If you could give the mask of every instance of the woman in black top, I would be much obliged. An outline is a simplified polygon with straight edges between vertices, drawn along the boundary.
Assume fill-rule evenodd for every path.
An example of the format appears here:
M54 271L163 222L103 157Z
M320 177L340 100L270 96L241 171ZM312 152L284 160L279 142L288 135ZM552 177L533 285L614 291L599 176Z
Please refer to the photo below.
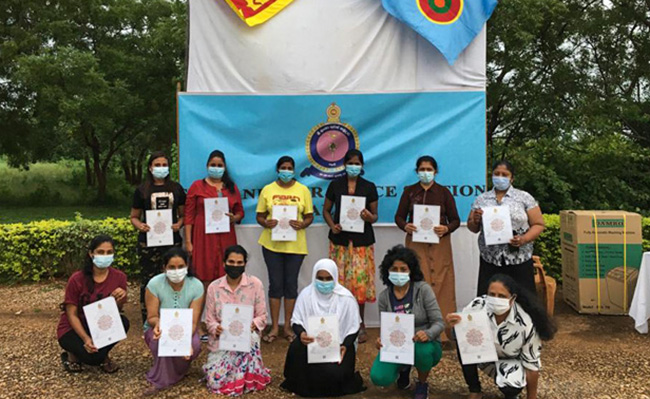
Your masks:
M344 159L346 174L331 182L327 190L323 210L323 216L330 229L329 238L330 242L329 257L337 263L339 273L339 283L349 290L358 302L362 321L359 337L359 343L366 342L367 338L364 321L364 310L366 302L373 303L376 299L374 278L375 274L374 249L375 238L372 224L378 220L378 195L376 185L360 176L364 165L363 155L359 150L353 149L347 152ZM365 209L350 216L359 217L365 222L363 233L343 231L340 221L341 199L342 195L364 197L366 201ZM335 204L335 211L332 215L332 209Z
M146 310L144 300L145 289L150 279L160 273L162 256L173 246L181 247L181 239L179 231L183 225L183 215L186 195L184 190L180 184L171 180L169 174L170 158L161 151L153 152L148 161L148 170L146 180L135 190L130 217L131 223L139 231L138 244L137 248L141 270L140 274L141 278L140 295L141 311L143 324L146 320ZM163 210L172 208L174 242L172 246L147 247L146 235L150 228L146 220L146 210Z

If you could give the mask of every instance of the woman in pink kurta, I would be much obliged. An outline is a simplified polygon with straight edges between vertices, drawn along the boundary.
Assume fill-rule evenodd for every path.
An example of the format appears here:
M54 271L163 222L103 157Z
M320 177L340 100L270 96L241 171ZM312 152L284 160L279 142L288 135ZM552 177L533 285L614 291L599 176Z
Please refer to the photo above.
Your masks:
M187 251L191 254L195 275L207 286L211 282L224 275L223 258L226 247L237 244L234 224L239 222L245 217L240 193L237 187L230 178L226 169L225 155L220 151L216 150L210 154L207 164L207 177L194 182L188 190L185 208L185 242ZM214 198L227 198L229 211L225 216L230 218L230 233L216 233L206 234L205 213L205 201Z
M207 329L209 333L208 354L207 363L203 366L208 389L213 393L232 396L237 396L241 394L264 389L271 382L270 371L263 365L260 347L260 332L266 327L267 315L264 287L259 279L244 273L247 257L247 253L243 247L236 245L226 249L224 259L226 275L211 283L207 291L205 316ZM244 328L251 328L251 349L247 352L238 352L219 349L219 337L228 326L222 326L222 310L224 304L248 305L253 307L253 319L251 325Z

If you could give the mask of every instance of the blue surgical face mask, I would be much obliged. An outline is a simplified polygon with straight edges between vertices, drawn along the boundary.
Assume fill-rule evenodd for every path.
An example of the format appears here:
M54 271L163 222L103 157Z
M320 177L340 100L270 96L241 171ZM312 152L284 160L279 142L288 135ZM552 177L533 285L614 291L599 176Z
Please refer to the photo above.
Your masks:
M152 171L152 175L157 179L165 179L169 174L169 167L153 167Z
M225 172L225 168L223 167L213 167L211 166L207 168L208 176L211 178L217 179L221 179Z
M408 273L396 272L390 272L389 270L389 280L392 284L396 286L401 287L407 284L410 280L410 274Z
M102 269L109 267L113 262L114 258L113 254L109 255L94 255L92 259L95 266Z
M421 183L426 184L427 184L431 183L434 179L434 172L430 171L420 171L419 173L418 171L418 176Z
M362 168L362 166L360 165L346 165L346 172L348 176L352 177L356 177L360 175Z
M287 183L291 181L294 177L294 172L291 170L280 170L278 173L278 178L285 183Z
M319 280L316 280L315 283L316 289L322 294L327 295L332 293L334 289L335 285L335 281L327 281L327 282Z
M505 177L496 176L492 175L492 181L494 186L496 190L501 191L505 191L509 188L511 183L509 178Z

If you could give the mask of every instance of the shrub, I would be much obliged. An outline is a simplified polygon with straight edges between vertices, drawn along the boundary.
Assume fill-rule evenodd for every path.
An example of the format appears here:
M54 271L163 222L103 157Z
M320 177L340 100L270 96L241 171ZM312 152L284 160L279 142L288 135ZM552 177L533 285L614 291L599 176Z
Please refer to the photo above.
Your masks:
M27 223L0 224L0 281L6 282L21 281L37 281L41 279L69 275L81 267L88 244L93 237L101 233L111 235L116 243L116 256L114 265L131 276L138 276L138 267L136 249L138 235L127 218L110 218L94 221L83 219L78 214L75 221L46 220ZM539 255L548 275L562 282L559 215L544 215L546 229L535 242L534 254ZM643 251L650 251L650 218L643 218Z
M124 218L112 218L96 221L87 220L78 216L75 221L46 220L21 224L0 224L0 281L8 282L19 281L33 281L70 274L81 267L87 249L87 245L93 237L101 233L112 236L116 244L116 254L114 266L130 275L137 275L137 257L136 253L137 235L128 219Z

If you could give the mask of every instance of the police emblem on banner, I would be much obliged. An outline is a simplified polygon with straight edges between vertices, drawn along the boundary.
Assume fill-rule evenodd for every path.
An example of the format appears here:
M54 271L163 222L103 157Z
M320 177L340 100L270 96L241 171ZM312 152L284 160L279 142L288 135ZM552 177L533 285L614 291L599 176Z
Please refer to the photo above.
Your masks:
M351 125L341 122L341 108L333 102L327 109L327 122L318 124L312 128L306 139L306 155L312 166L305 169L301 174L302 177L310 175L323 179L331 180L345 175L344 157L347 152L352 149L359 149L359 140L357 132Z

